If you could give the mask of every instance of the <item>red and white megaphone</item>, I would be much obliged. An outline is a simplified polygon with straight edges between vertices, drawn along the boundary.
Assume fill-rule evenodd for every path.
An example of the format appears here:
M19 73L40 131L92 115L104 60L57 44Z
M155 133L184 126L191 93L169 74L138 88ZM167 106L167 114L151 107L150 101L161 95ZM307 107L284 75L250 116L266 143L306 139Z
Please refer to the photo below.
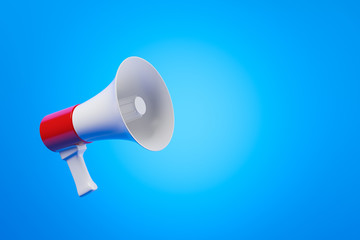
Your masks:
M79 196L86 194L97 189L97 185L92 180L83 159L83 154L86 149L86 144L99 140L110 139L118 139L131 140L152 151L159 151L166 147L172 138L174 126L174 116L172 102L167 87L159 74L153 66L145 60L138 57L130 57L123 61L119 67L115 79L101 92L89 100L85 102L46 116L40 123L40 133L43 143L51 150L60 153L62 159L67 161L69 167L75 182Z

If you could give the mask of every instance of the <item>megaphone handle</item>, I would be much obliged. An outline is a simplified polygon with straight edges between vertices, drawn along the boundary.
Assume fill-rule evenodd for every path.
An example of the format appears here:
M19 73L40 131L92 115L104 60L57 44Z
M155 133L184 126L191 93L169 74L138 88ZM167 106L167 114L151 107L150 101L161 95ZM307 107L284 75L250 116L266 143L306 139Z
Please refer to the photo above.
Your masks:
M82 196L93 191L97 189L97 185L93 181L90 176L84 161L83 155L86 149L87 149L85 143L80 145L76 145L60 152L61 158L67 162L76 185L77 191L79 196Z

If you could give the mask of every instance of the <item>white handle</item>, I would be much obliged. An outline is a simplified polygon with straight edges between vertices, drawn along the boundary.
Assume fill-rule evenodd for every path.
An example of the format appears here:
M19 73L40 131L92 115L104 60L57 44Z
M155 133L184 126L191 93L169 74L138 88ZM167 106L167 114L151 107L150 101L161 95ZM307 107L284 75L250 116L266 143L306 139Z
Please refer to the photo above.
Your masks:
M97 189L97 185L93 181L90 176L84 161L83 155L86 149L87 149L85 144L80 145L76 145L72 147L62 151L60 151L60 155L63 160L66 160L71 172L76 185L77 191L80 197L93 191Z

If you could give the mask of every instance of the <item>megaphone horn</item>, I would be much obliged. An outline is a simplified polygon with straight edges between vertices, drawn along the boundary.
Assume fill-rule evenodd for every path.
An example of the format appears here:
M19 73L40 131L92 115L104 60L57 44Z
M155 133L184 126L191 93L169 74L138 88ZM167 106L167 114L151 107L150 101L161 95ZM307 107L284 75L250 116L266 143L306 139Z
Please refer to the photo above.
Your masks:
M112 139L122 139L136 142L145 148L152 151L160 151L168 145L172 137L174 126L174 116L172 102L167 88L160 75L152 65L142 58L136 57L129 57L120 64L114 80L101 92L94 97L85 102L46 116L42 120L40 124L40 134L43 142L48 149L60 153L61 158L67 162L75 182L79 197L97 189L97 185L92 181L82 156L86 149L86 144L99 140Z

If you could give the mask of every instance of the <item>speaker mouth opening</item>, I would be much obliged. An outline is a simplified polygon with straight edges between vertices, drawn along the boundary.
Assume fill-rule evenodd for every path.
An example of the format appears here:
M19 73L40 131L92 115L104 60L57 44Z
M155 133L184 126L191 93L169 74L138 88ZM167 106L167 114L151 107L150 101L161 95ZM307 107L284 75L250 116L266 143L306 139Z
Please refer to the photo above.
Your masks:
M129 57L122 62L116 74L115 81L116 95L122 119L129 132L133 139L146 149L153 151L157 151L161 150L167 146L172 138L174 127L174 115L172 101L168 90L162 78L155 68L150 63L143 59L138 57Z

